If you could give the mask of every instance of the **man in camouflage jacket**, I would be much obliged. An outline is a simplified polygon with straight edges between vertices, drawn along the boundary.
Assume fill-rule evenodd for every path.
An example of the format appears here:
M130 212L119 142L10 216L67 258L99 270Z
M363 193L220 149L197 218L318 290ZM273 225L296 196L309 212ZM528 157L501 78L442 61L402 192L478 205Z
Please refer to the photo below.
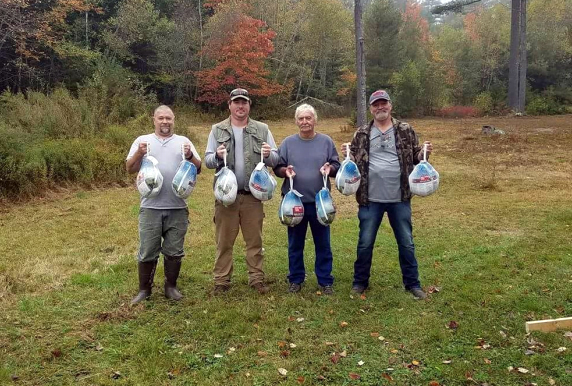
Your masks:
M362 293L368 288L375 240L385 212L386 212L398 245L400 266L405 289L410 292L417 298L424 299L426 295L421 288L412 233L411 210L410 200L412 195L409 187L408 178L413 169L423 158L423 146L419 146L417 135L410 125L391 117L392 105L388 93L382 89L371 94L369 101L370 111L374 118L371 122L357 129L350 146L350 154L358 166L361 176L360 186L356 194L356 199L359 205L358 216L360 223L360 228L352 291L356 293ZM433 148L431 142L427 141L423 144L427 149L428 156ZM342 144L342 154L346 154L347 146Z

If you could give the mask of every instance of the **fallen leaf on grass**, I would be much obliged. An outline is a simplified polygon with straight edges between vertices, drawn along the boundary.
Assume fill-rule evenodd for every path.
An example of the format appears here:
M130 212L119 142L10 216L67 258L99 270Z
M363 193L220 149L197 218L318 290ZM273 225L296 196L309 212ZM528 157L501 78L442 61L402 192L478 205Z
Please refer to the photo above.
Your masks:
M458 328L458 323L455 321L450 321L448 325L447 326L448 329L455 330Z
M561 353L567 350L567 348L565 347L559 347L556 351L560 353Z
M411 364L415 366L419 366L420 364L420 362L416 360L413 360Z
M348 326L348 323L344 321L343 320L340 324L340 327L344 328Z
M434 286L429 286L427 289L427 293L431 294L440 292L440 287Z
M321 296L322 294L322 292L318 290L317 292L316 290L316 295Z
M121 377L121 373L118 371L114 371L111 376L113 380L114 379L119 379Z
M296 320L297 319L293 316L289 316L288 319L288 321L292 322Z
M290 348L296 348L297 347L296 344L292 343L289 344Z
M430 381L428 385L429 386L440 386L439 382L435 381Z
M223 355L221 354L214 354L214 357L217 358L223 358Z
M347 357L347 353L345 349L344 351L342 351L339 355L344 358Z
M303 384L305 382L305 378L303 376L299 376L297 379L297 381L299 384Z
M380 336L379 335L378 340L383 341L386 339L382 336Z
M280 352L280 356L283 358L287 358L290 354L290 351L288 350L284 350Z
M521 367L518 367L517 370L520 373L525 374L529 372L529 370L525 368Z
M287 343L284 341L278 341L278 346L279 348L283 348L286 347Z
M55 358L58 358L62 356L62 351L59 349L55 349L51 351L51 355Z
M400 351L396 349L391 349L390 352L394 354L398 353Z
M332 346L335 344L333 342L327 341L325 343L326 346Z
M356 364L358 364L358 366L362 366L366 363L364 361L360 361Z
M489 358L484 358L484 362L487 364L491 364L492 363L491 360L487 359Z
M361 301L362 300L366 300L366 296L363 292L360 296Z
M382 377L389 381L390 382L394 381L393 380L393 379L390 375L386 373L382 373Z
M554 379L550 378L548 380L549 385L553 386L556 385L556 381Z
M334 353L331 357L330 359L333 364L337 364L338 363L340 359L340 355L338 353Z
M278 368L278 371L280 375L285 376L287 375L288 371L286 369L282 368Z
M359 374L353 373L349 373L349 377L354 380L360 379L361 378Z
M267 355L268 354L264 351L258 351L257 354L259 357L266 357Z
M299 322L299 323L304 321L305 319L301 317L299 318L297 318L296 321Z
M102 351L104 349L102 345L100 344L98 344L95 348L96 351Z
M380 334L377 332L373 332L369 334L371 335L369 336L374 337L379 337Z
M567 331L569 332L564 333L564 337L568 338L568 339L572 340L572 333L571 331Z
M441 362L444 364L450 364L453 362L450 360L445 360Z

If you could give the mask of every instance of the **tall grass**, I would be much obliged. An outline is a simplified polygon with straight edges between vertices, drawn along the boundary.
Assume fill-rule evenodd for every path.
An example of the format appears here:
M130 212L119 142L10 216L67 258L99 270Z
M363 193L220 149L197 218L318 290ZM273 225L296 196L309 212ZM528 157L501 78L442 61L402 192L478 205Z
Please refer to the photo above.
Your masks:
M142 121L147 118L156 100L153 95L146 95L141 85L130 79L128 71L108 61L102 61L98 65L93 77L79 88L78 95L72 95L66 88L58 88L49 94L34 92L14 94L7 91L0 95L0 137L4 139L0 144L0 199L13 199L36 195L51 184L73 183L116 182L124 181L126 177L123 164L126 149L143 128Z

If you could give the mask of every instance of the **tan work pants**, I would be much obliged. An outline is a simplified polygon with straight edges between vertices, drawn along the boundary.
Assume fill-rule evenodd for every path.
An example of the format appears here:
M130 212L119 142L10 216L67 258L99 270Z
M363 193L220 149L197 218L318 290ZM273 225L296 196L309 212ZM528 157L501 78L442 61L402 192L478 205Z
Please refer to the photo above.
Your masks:
M240 228L246 245L246 261L250 286L264 281L262 245L262 228L264 215L262 202L258 200L250 194L238 194L236 200L232 205L225 207L219 202L215 202L215 214L214 218L216 233L217 250L214 271L214 284L229 286L233 270L233 247Z

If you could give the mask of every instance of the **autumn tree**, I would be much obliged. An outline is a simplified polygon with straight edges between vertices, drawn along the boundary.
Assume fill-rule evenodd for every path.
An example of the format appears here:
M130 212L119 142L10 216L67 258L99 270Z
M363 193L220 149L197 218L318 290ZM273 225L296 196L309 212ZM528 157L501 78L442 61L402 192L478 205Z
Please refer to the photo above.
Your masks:
M266 97L286 91L284 87L268 78L269 73L265 62L274 49L272 41L276 33L268 28L265 22L248 16L242 10L249 5L244 1L233 1L229 2L219 1L214 4L215 14L209 21L207 27L209 36L203 50L206 59L210 61L211 65L196 73L199 90L198 101L216 105L222 104L228 97L228 93L232 88L241 87L248 89L252 95Z

